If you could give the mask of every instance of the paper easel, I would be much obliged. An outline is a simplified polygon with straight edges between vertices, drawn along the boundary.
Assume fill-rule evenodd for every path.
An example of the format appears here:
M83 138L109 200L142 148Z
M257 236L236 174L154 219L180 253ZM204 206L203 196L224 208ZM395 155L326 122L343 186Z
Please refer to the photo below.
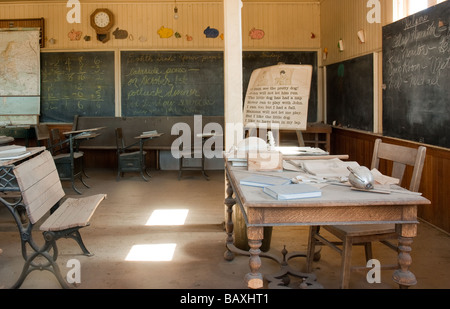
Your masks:
M267 67L254 70L251 76L245 99L244 108L244 128L250 132L263 128L272 131L277 144L279 144L279 130L292 130L296 131L299 143L303 140L301 130L306 130L307 126L308 105L310 92L312 73L312 65L292 65L280 64L273 66Z

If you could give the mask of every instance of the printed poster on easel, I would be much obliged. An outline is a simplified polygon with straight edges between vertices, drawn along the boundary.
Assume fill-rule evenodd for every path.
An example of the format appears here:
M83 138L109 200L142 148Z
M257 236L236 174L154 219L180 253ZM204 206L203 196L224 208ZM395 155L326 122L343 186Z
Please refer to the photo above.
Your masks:
M312 65L287 65L281 64L254 70L251 76L245 100L244 109L244 126L247 127L264 124L269 128L276 124L280 130L306 130L307 125L308 105L310 93L312 74Z

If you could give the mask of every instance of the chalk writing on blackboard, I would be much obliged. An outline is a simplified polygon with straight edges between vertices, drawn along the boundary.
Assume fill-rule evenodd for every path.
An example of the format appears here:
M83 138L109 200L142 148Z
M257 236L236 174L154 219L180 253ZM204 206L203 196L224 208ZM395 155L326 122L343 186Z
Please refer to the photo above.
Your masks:
M450 147L450 130L449 126L450 118L450 105L448 101L450 94L450 36L449 24L450 3L445 2L383 27L383 81L385 88L383 95L383 130L386 135L444 147Z
M69 122L73 120L73 115L92 116L112 116L115 114L114 93L114 52L76 52L74 53L66 52L56 53L42 53L41 58L41 121Z
M278 65L255 70L252 74L246 96L244 110L244 123L247 127L252 124L262 124L271 125L276 124L279 129L288 130L305 130L307 123L309 94L311 83L312 66L308 65Z
M177 116L198 114L212 116L223 116L223 54L218 52L148 52L121 52L121 59L122 73L121 77L122 93L122 116L141 116L145 115L162 116Z

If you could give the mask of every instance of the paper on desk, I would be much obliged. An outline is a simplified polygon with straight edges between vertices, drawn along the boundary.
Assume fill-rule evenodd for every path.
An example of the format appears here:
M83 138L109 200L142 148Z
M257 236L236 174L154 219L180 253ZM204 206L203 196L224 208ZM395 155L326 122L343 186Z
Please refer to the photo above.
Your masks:
M375 168L371 170L371 172L374 178L375 182L376 182L382 185L389 185L393 184L398 185L399 183L399 179L384 175Z
M336 159L322 160L305 160L301 161L301 167L309 174L321 177L328 178L332 177L335 178L348 177L349 173L348 167L355 168L361 166L355 161L343 161L339 159L335 158Z

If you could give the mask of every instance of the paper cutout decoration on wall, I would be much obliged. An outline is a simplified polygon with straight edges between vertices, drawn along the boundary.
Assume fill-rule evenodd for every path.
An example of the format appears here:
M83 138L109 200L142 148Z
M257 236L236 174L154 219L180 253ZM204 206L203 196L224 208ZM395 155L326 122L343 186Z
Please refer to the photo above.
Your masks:
M77 41L81 39L82 32L80 31L75 31L73 28L68 34L69 39L72 41Z
M175 37L177 38L181 38L181 34L179 32L175 32Z
M173 30L169 28L165 28L163 25L157 32L159 34L160 38L170 38L173 34Z
M265 33L262 29L258 29L252 28L249 33L250 38L255 40L259 40L265 37Z
M214 28L210 28L210 26L208 26L204 31L204 33L207 39L208 38L217 38L219 34L219 31L218 30Z
M188 41L192 41L193 39L193 37L189 35L186 35L186 40Z
M114 35L115 39L126 39L128 36L128 34L127 30L123 30L123 29L116 28L112 33Z

